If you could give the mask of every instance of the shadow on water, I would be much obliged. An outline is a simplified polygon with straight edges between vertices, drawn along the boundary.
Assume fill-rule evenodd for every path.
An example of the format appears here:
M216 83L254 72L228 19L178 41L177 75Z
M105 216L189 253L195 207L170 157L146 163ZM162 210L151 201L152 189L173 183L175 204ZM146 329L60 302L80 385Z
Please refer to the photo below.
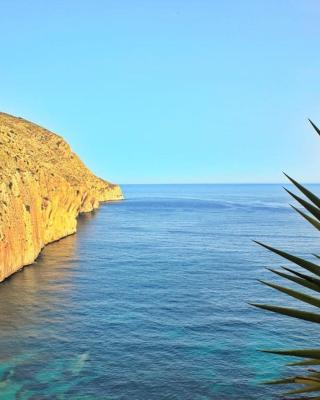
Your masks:
M68 391L71 386L78 383L77 379L83 379L83 370L88 362L89 352L86 345L83 350L81 343L74 338L82 325L82 314L85 307L76 309L77 301L74 296L77 291L77 280L85 265L81 256L85 251L86 241L89 235L88 228L96 217L99 211L80 215L78 219L78 229L77 233L50 244L44 248L34 264L24 268L5 281L0 286L0 396L1 400L60 399L59 394Z
M43 308L45 302L46 307L50 308L52 303L52 307L56 307L59 299L63 301L68 296L68 292L72 287L72 279L74 270L80 261L78 256L79 236L85 235L89 223L97 217L98 209L90 213L81 214L78 219L77 233L61 239L46 246L33 264L25 267L0 284L0 328L2 332L6 330L21 328L25 323L30 323L35 314L39 309L39 303Z

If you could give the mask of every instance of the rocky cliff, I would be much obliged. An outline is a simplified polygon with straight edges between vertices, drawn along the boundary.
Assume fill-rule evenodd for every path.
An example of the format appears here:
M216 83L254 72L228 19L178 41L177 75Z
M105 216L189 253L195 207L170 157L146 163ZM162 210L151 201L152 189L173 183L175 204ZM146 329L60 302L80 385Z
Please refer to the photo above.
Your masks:
M105 181L93 175L73 152L63 138L49 131L23 119L0 113L0 282L24 266L32 263L46 244L71 234L76 231L78 213L91 211L103 201L118 200L123 198L120 187Z

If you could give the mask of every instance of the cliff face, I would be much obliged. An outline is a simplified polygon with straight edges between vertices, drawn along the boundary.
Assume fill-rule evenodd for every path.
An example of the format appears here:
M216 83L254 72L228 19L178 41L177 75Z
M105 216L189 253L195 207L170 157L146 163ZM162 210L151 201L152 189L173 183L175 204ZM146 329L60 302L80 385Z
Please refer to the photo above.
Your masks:
M123 198L120 187L98 178L91 173L60 136L23 119L0 113L0 282L23 266L32 263L46 244L59 239L76 231L78 213L88 212L98 207L101 201L119 200Z

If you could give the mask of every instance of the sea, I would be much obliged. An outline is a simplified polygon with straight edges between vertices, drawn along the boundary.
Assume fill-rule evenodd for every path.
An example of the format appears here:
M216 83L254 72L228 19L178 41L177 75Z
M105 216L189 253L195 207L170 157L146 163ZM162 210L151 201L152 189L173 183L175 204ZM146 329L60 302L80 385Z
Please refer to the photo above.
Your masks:
M261 284L260 279L292 286L266 269L277 269L291 264L252 242L257 240L314 261L313 253L319 253L319 238L316 230L291 209L289 195L278 184L225 184L181 185L123 185L125 201L103 204L97 211L79 216L78 233L46 246L33 265L26 267L0 284L0 400L235 400L276 399L289 388L262 384L268 380L297 374L297 369L286 365L291 359L260 352L264 349L308 348L320 346L320 328L316 325L254 308L248 303L264 303L296 307L299 302ZM320 185L309 185L312 190L319 194Z

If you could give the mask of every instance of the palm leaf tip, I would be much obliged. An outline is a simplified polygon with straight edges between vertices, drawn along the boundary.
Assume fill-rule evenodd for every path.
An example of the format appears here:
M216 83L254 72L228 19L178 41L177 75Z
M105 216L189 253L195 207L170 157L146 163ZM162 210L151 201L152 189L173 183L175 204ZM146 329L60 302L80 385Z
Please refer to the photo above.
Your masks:
M320 314L312 313L313 312L302 311L298 309L277 306L265 304L250 303L252 306L265 310L279 314L298 319L303 320L314 323L320 323Z
M288 366L307 366L318 365L320 364L320 360L318 359L307 358L306 360L300 361L291 362L286 365Z
M320 276L320 266L309 261L303 259L299 257L295 256L283 251L277 249L265 244L258 241L254 240L254 242L263 247L280 256L286 259L315 274L319 276Z
M291 183L295 186L314 204L318 207L320 207L320 199L313 193L309 190L294 179L292 178L284 172L283 172L284 174Z
M313 123L311 119L308 119L310 123L317 133L320 135L320 129Z
M300 197L296 195L286 188L284 186L284 190L291 196L299 203L308 211L320 221L320 208L318 205L316 206L308 202ZM318 201L320 201L315 195L312 201L315 205Z
M320 289L320 279L317 278L312 276L307 275L291 269L292 268L285 267L281 267L285 270L313 284L319 287Z
M266 353L279 355L288 356L298 357L316 360L320 360L320 349L304 349L284 350L263 349L261 352Z
M306 385L301 388L302 389L293 390L286 392L285 395L291 395L309 393L319 392L320 390L320 385L319 381L314 380L314 381L307 378L302 378L304 377L299 378L299 376L294 383ZM308 400L308 398L305 398L305 400Z
M293 205L290 204L290 206L306 220L311 224L318 230L320 230L320 222L317 220L311 217Z
M295 377L291 378L288 378L273 380L263 382L264 385L282 385L292 383L296 382L295 381Z
M320 299L303 293L292 289L287 287L282 286L269 282L262 280L260 280L261 283L269 287L279 291L302 302L309 304L316 307L320 308Z

